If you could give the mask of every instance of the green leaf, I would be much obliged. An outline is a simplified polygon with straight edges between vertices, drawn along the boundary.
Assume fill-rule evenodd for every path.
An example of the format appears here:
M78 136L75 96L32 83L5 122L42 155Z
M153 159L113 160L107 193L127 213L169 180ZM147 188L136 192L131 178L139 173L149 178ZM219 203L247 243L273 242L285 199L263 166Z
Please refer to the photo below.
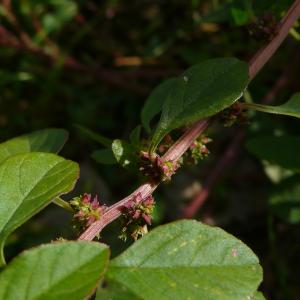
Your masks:
M98 163L105 164L116 164L117 162L115 157L112 151L112 149L106 148L108 149L103 149L94 151L92 154L92 158L96 160Z
M109 254L108 247L102 244L94 242L81 242L61 242L43 245L22 253L9 264L0 275L0 299L11 300L54 300L58 299L69 300L80 300L84 299L93 292L104 273L108 262Z
M283 104L278 106L271 106L259 104L251 103L243 103L243 107L253 109L255 110L273 114L292 116L298 118L300 118L300 93L295 93L290 99L290 100Z
M166 94L162 109L162 115L151 142L150 151L153 152L164 136L172 130L192 122L212 116L230 106L241 97L248 83L248 64L235 58L218 58L216 59L208 60L194 66L185 71L180 77L178 77Z
M108 273L108 278L116 281L128 288L135 294L144 299L158 299L162 300L169 299L180 299L235 300L246 299L254 293L262 279L262 272L257 258L251 250L240 241L229 234L218 228L214 228L192 220L184 220L158 227L132 245L123 253L112 261Z
M96 298L96 300L142 300L142 299L134 295L130 290L123 286L115 282L111 281L105 283L105 288L99 287L97 291Z
M262 159L278 165L284 168L299 172L300 170L300 155L299 157L300 149L300 138L295 136L277 136L279 137L271 136L264 136L266 137L261 137L249 139L246 144L247 149L252 153Z
M290 223L295 224L300 222L300 175L296 175L291 177L284 180L275 186L268 200L272 210L278 217Z
M51 152L55 153L59 152L67 140L68 138L68 132L62 129L51 128L37 131L24 135L17 137L7 141L0 144L0 164L6 159L14 155L22 153L35 152Z
M147 99L142 110L141 114L141 118L142 124L146 131L149 133L151 132L150 123L153 118L161 112L164 101L166 100L169 94L176 84L177 83L177 79L176 78L172 78L163 82L155 88Z
M253 300L265 300L265 298L263 294L261 292L257 291L258 292L255 292L253 296L250 298L248 299Z
M131 169L135 167L137 162L137 158L135 154L136 149L131 145L125 141L117 139L113 141L112 146L112 150L115 157L118 163L123 167L129 169Z
M111 147L112 141L112 140L101 135L92 131L89 129L83 126L76 124L75 127L77 127L79 129L82 134L106 147Z
M249 12L244 9L242 9L238 7L233 7L231 10L231 14L235 24L239 26L244 25L248 23L250 18L249 13Z
M135 127L130 134L129 139L132 145L135 146L140 143L141 129L142 129L141 125L139 125Z
M8 235L47 205L56 197L72 190L79 175L79 169L77 164L53 154L43 153L28 153L16 155L6 160L0 167L0 260L0 266L4 264L5 260L3 254L3 249L4 243Z

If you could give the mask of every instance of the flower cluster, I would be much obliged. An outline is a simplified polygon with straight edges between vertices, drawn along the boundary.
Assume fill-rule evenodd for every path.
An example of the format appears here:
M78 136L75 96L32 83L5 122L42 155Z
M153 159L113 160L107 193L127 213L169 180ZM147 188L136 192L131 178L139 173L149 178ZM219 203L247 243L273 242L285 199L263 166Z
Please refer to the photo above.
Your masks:
M151 225L153 211L155 202L152 196L150 196L143 200L141 194L139 193L131 200L123 206L121 210L123 218L122 220L123 224L121 233L120 238L126 240L129 235L135 240L137 240L139 236L142 236L148 232L147 225Z
M220 113L220 118L222 122L225 127L229 127L233 125L234 123L239 122L240 124L244 124L248 122L247 116L242 107L241 104L237 102L238 103L235 103L231 106Z
M85 229L93 223L98 220L99 220L104 211L105 207L106 206L100 206L97 196L96 196L92 199L91 195L86 193L82 196L76 197L71 200L70 203L71 207L74 209L75 213L73 218L75 227L79 229L81 231Z
M159 155L155 154L155 153L151 155L147 152L142 151L140 154L140 165L139 169L143 174L145 176L151 180L156 183L161 181L170 180L171 176L175 173L179 166L180 165L176 162L170 161L164 161Z
M252 23L248 26L250 35L254 37L255 39L260 41L271 40L278 34L279 28L279 23L278 23L276 18L272 12L266 12L259 20L253 23Z
M198 139L194 141L190 147L190 154L195 164L196 164L210 153L210 152L206 145L212 141L213 140L204 135L201 135Z

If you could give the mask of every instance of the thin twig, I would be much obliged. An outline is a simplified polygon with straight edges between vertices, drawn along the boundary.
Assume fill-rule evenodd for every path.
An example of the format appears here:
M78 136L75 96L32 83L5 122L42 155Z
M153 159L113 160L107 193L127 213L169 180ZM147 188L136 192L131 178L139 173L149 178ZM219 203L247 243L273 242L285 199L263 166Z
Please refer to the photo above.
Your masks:
M254 77L271 57L284 40L293 24L300 15L300 0L296 0L287 13L280 24L280 29L277 36L255 54L253 60L252 58L249 64L249 76L252 80ZM121 215L120 208L139 193L143 199L150 195L157 187L159 185L151 185L151 183L145 183L130 195L108 208L100 220L92 224L79 238L79 240L91 240L99 234L102 229ZM173 157L177 160L191 144L195 138L203 132L209 124L209 120L203 120L198 122L187 131L169 150L164 156L163 159ZM191 135L193 139L188 138Z
M235 138L231 141L230 145L212 170L204 182L202 186L201 190L198 195L194 198L184 210L182 218L190 218L194 217L201 206L202 206L209 195L213 187L225 169L232 161L238 154L239 147L244 138L244 133L241 129L235 134Z

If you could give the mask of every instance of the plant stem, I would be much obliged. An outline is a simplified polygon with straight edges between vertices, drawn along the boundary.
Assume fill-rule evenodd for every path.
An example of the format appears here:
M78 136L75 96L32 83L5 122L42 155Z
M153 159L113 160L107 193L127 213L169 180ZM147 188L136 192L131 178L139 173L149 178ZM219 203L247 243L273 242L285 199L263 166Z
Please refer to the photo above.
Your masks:
M296 0L285 15L280 24L280 28L278 34L265 46L258 51L249 62L249 77L251 81L279 47L288 34L291 27L300 15L300 0ZM144 199L151 194L156 189L158 185L153 185L148 182L141 186L129 196L121 200L108 208L99 221L94 222L78 239L81 240L93 240L103 228L116 219L121 215L120 208L134 197L138 193L140 193L142 198ZM193 141L195 139L206 129L209 124L210 120L200 120L190 128L180 137L163 157L163 159L168 160L174 159L174 161L178 160L189 147Z
M203 183L201 190L197 196L190 202L188 206L184 209L182 217L185 218L192 218L203 204L207 198L211 191L214 185L222 173L225 168L238 154L239 147L241 143L244 138L244 133L242 130L238 130L235 135L235 137L232 141L230 145L222 155L222 156Z
M276 107L268 106L260 104L252 103L240 103L241 107L244 109L252 109L258 111L269 113L276 114L278 114Z
M159 184L153 184L149 182L146 182L128 196L108 208L101 217L101 219L93 223L79 238L79 240L91 240L107 225L116 219L121 215L121 208L128 202L135 198L137 194L140 194L143 200L149 196L155 191ZM171 160L175 162L180 158L198 136L207 128L209 124L209 120L203 120L199 121L186 131L175 143L165 154L162 158L163 160L167 161Z
M242 129L240 128L233 134L233 138L225 151L216 163L208 175L205 179L202 185L202 189L184 209L182 216L184 218L191 218L196 215L198 211L207 199L214 186L226 169L226 167L232 163L238 157L238 153L245 136ZM273 86L267 93L261 102L264 104L269 104L273 101L275 97L279 92L281 90L286 87L295 70L295 66L298 66L298 61L294 61L286 66L280 77L276 80Z
M266 45L259 50L252 58L249 63L249 76L251 81L266 63L272 56L287 36L294 23L295 23L300 16L300 0L296 0L289 9L279 24L279 30L277 35Z

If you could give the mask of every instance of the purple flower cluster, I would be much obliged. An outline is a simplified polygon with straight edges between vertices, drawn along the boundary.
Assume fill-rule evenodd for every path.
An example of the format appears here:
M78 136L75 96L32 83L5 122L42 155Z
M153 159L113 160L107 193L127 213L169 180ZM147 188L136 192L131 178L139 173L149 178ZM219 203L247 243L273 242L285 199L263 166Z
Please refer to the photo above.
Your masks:
M231 106L220 113L220 118L225 127L229 127L233 125L233 124L237 122L241 124L244 124L248 122L247 116L242 107L240 103L236 102L238 103L235 103Z
M106 206L101 206L96 195L93 199L90 194L85 193L83 196L76 197L71 200L70 203L75 212L74 217L75 225L81 229L85 229L86 228L96 221L99 220L104 211L105 207Z
M153 211L153 206L155 202L153 197L151 196L147 197L144 201L142 198L141 194L139 193L134 198L124 205L122 209L122 213L131 219L136 220L142 219L149 225L151 225L151 215Z
M254 37L256 40L263 41L267 40L269 41L273 39L278 33L279 29L280 28L279 23L275 16L272 12L266 12L264 15L255 22L251 23L248 27L250 35Z
M176 162L170 161L164 161L159 155L155 154L155 153L151 155L147 152L142 151L140 154L140 167L139 169L143 174L145 176L151 180L156 183L161 181L170 180L171 176L175 173L179 166L180 165Z
M149 196L143 200L141 194L139 193L131 200L124 205L121 210L123 217L123 226L122 230L121 237L126 240L127 236L129 235L136 240L139 236L143 236L147 231L147 225L151 225L153 211L155 202L153 197Z

